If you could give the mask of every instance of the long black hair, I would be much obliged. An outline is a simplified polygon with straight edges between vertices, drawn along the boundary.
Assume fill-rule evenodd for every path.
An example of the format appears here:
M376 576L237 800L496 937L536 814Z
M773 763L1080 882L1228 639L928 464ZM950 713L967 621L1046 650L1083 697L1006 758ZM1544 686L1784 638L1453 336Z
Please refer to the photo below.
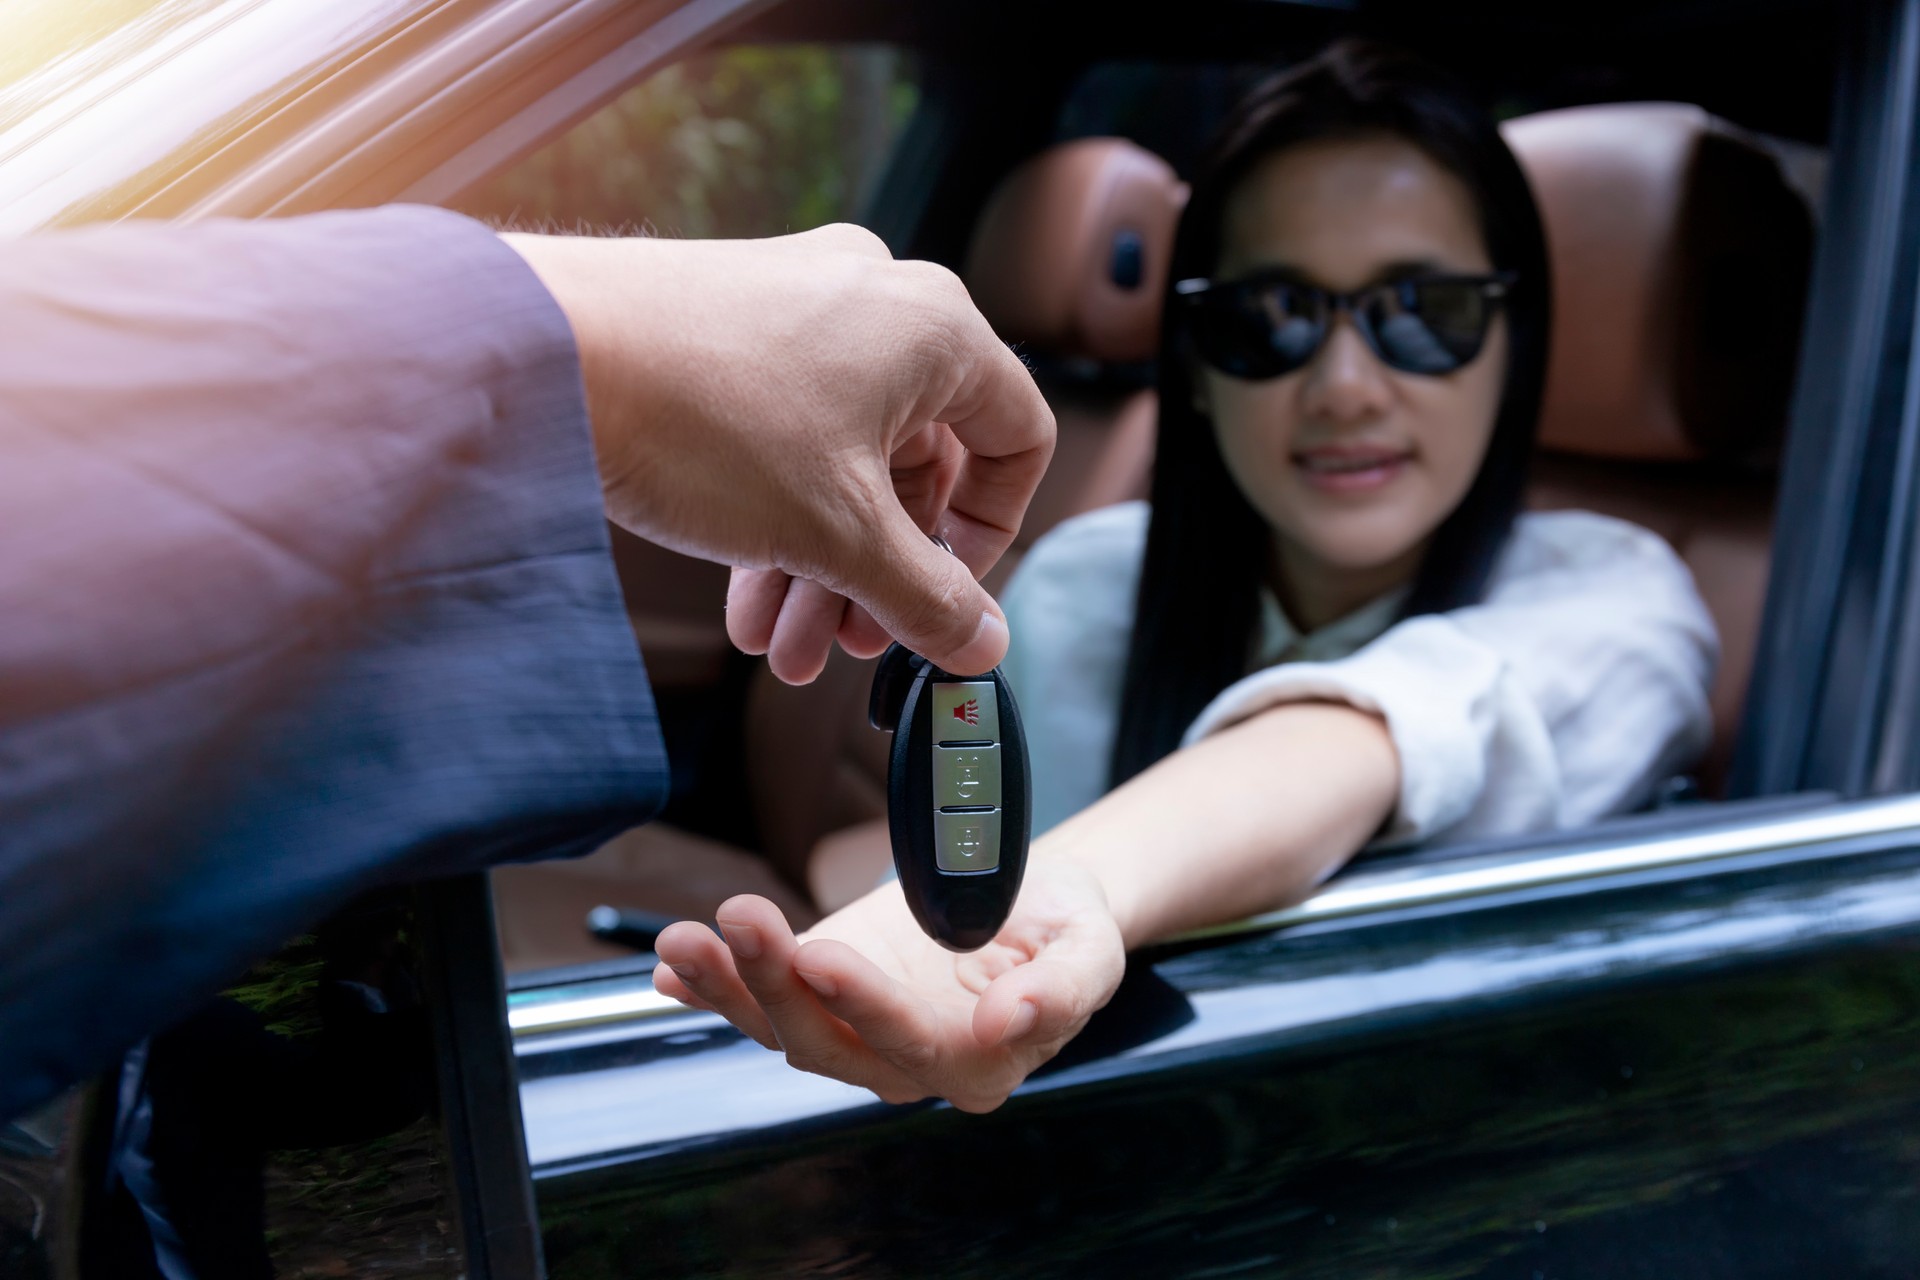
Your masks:
M1523 173L1492 120L1459 83L1429 64L1369 42L1349 39L1265 82L1238 105L1223 124L1199 170L1177 234L1167 282L1210 275L1219 263L1225 205L1256 164L1288 146L1331 136L1387 133L1408 141L1463 182L1474 199L1492 267L1517 276L1505 299L1509 355L1502 399L1482 464L1464 499L1435 529L1400 616L1449 610L1479 600L1521 504L1545 372L1550 303L1547 257L1538 213ZM1244 674L1251 653L1270 540L1267 525L1231 479L1209 420L1194 405L1192 359L1170 291L1162 306L1163 330L1158 368L1159 432L1150 496L1151 515L1111 770L1115 786L1169 754L1209 700Z

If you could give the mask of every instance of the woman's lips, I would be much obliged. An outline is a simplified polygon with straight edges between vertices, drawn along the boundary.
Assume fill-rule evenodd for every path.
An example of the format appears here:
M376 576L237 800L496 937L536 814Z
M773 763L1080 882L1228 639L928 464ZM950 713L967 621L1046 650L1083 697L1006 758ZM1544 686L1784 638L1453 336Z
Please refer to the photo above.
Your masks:
M1367 447L1330 447L1299 452L1292 455L1292 461L1310 487L1329 493L1354 493L1375 490L1388 484L1404 470L1412 455L1409 451Z

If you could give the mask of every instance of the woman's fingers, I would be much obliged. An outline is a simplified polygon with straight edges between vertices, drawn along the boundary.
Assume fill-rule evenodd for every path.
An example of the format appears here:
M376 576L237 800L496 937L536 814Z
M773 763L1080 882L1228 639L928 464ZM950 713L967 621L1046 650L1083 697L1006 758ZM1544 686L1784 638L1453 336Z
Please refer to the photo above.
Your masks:
M845 1023L905 1087L896 1097L873 1085L889 1102L933 1095L942 1096L960 1110L981 1113L995 1109L1007 1099L1032 1065L1019 1063L1004 1047L978 1043L965 1018L943 1015L841 942L823 939L806 943L795 956L795 969L815 987L823 1006Z
M758 1003L788 1061L795 1067L870 1088L896 1083L845 1023L823 1008L813 989L795 972L793 960L798 944L784 917L771 902L750 894L723 902L717 916L742 982Z
M929 1090L904 1076L863 1046L855 1032L815 1002L812 990L793 972L794 936L776 907L764 899L749 895L727 900L718 913L726 942L698 923L681 921L662 931L656 946L664 966L655 972L655 986L662 994L714 1011L768 1049L784 1053L795 1066L874 1090L888 1102L908 1102L927 1096Z
M656 951L669 973L655 972L655 989L675 999L682 999L682 991L693 997L693 1003L720 1014L746 1035L771 1050L779 1047L771 1022L737 974L730 949L703 924L682 920L662 931L656 943Z
M1078 1032L1111 993L1111 988L1101 993L1080 968L1064 962L1039 960L1020 966L992 982L981 996L972 1016L972 1033L982 1046L1038 1046L1066 1040Z
M1125 971L1124 945L1109 916L1070 917L1033 958L996 977L982 993L971 1020L974 1035L982 1045L1037 1046L1061 1042L1078 1033L1090 1017L1110 999Z
M815 936L800 943L775 905L753 895L731 899L717 912L725 943L695 925L678 925L661 935L660 952L679 975L657 979L662 990L675 995L681 986L766 1045L781 1048L794 1066L870 1089L889 1102L903 1102L937 1094L964 1111L987 1111L999 1106L1030 1071L1079 1031L1116 988L1125 965L1119 930L1097 894L1057 873L1034 889L1050 888L1006 934L1010 968L977 974L930 948L899 915L898 891L846 908L837 931L853 938ZM906 966L896 972L874 961L888 955Z
M796 953L792 965L814 991L822 1006L852 1029L866 1046L896 1068L932 1092L929 1076L941 1062L940 1030L937 1017L925 1001L914 997L890 976L846 944L829 938L805 942Z

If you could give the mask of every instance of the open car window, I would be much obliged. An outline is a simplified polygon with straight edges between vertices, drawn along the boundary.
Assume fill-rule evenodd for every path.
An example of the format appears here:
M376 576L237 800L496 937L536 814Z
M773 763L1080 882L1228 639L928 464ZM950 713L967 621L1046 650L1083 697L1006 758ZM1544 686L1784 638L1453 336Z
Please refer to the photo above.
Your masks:
M455 201L466 212L525 229L633 231L684 238L772 236L857 218L920 95L914 59L885 45L763 45L733 47L688 58L644 80L560 137Z

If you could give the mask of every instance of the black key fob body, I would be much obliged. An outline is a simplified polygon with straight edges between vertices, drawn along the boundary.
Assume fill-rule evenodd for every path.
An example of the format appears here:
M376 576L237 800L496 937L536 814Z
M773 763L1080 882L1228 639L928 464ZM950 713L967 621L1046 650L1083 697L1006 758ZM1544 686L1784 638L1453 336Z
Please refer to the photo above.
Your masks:
M975 678L950 675L896 644L882 658L874 682L869 718L876 728L894 730L888 775L888 812L894 863L912 913L926 934L953 951L974 951L992 939L1010 913L1023 876L1030 836L1031 785L1024 738L1012 692L999 669Z

